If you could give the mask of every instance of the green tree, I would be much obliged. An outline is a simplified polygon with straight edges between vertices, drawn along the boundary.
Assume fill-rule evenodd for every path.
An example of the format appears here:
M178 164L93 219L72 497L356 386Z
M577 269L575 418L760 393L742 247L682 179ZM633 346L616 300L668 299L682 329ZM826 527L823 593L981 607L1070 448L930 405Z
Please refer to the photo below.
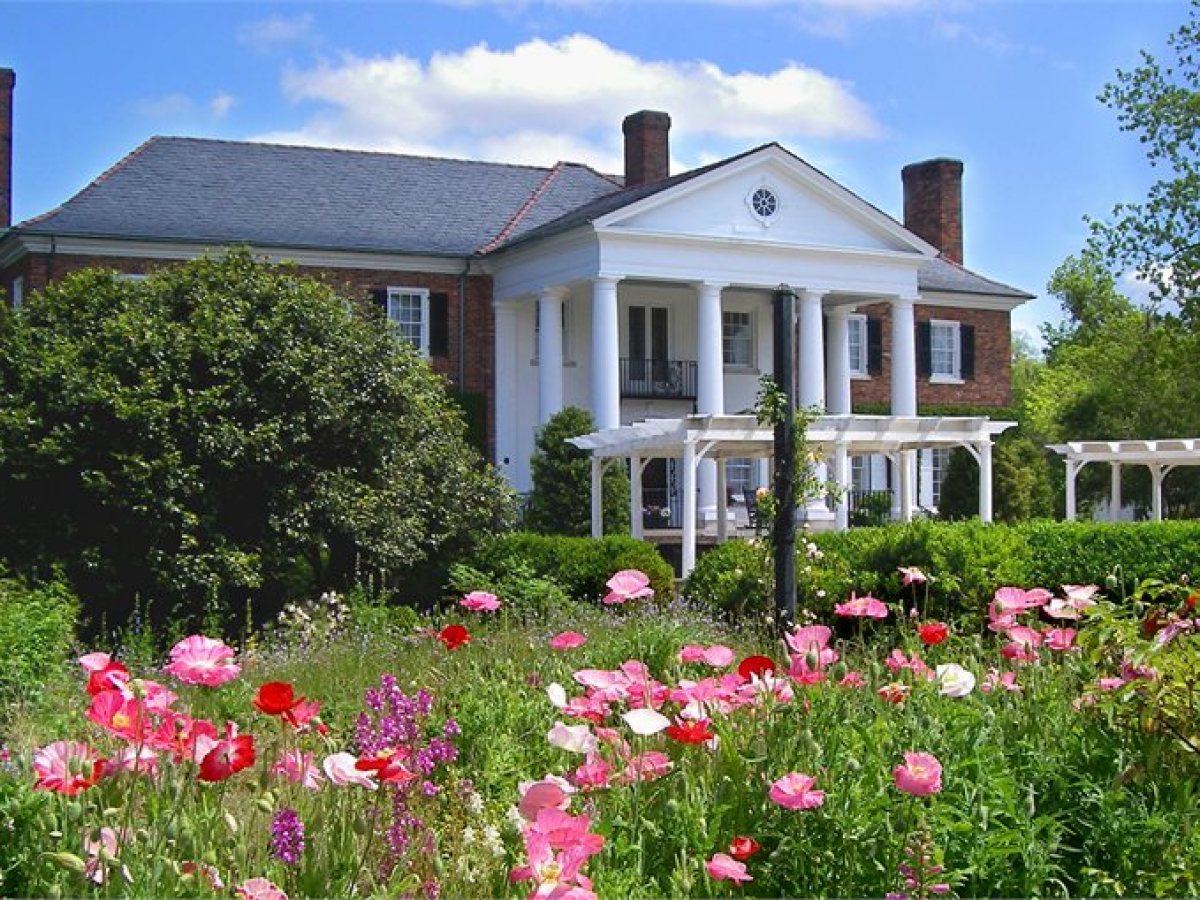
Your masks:
M995 521L1009 523L1053 516L1056 508L1055 495L1045 450L1041 444L1017 432L1007 432L997 439L993 451L993 512ZM964 449L956 449L950 456L943 482L939 504L940 518L952 520L966 519L978 515L979 470L975 459Z
M1128 70L1118 70L1115 81L1105 86L1098 99L1116 111L1121 130L1137 134L1151 164L1168 173L1151 187L1144 202L1118 204L1109 220L1092 222L1092 244L1115 271L1135 271L1150 282L1154 299L1176 301L1188 319L1200 315L1197 299L1200 288L1200 54L1200 2L1193 0L1188 20L1167 39L1167 57L1164 61L1143 50L1140 65Z
M201 602L268 596L302 568L314 587L344 586L362 572L393 576L420 562L460 550L511 519L511 493L466 442L462 413L449 401L445 384L383 321L289 268L260 264L243 250L219 259L200 259L132 283L100 270L77 273L30 298L22 311L0 319L0 518L0 551L19 569L62 562L82 598L118 611L135 597L194 608Z
M533 486L526 522L528 528L539 533L584 536L591 534L590 500L591 492L590 454L568 443L566 439L596 431L591 412L570 405L552 416L538 432L531 464ZM619 459L608 466L603 479L603 513L605 534L627 532L629 528L629 480Z

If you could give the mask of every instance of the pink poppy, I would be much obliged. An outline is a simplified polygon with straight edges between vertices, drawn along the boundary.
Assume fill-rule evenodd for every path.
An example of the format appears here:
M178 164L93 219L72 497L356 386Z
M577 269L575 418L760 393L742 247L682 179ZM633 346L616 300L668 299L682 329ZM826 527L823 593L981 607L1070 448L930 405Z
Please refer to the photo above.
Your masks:
M796 627L792 632L785 634L785 639L789 646L797 653L808 655L819 654L826 649L832 635L832 631L829 627L822 625L812 625L801 627Z
M164 669L186 684L216 687L236 679L240 672L240 665L230 661L235 655L235 651L219 640L199 635L193 635L178 642L170 651L171 662Z
M111 827L105 826L98 831L85 834L83 841L83 850L88 855L83 874L97 884L105 884L108 874L108 865L118 863L117 856L123 843L128 843L131 839L129 832L123 829L120 833ZM132 875L126 866L122 866L121 870L123 878L129 883L133 883Z
M610 769L608 764L599 754L589 754L585 763L577 768L571 777L579 787L585 791L607 787L610 775Z
M566 810L570 803L570 794L576 789L561 779L556 778L552 781L549 777L545 780L519 785L521 797L518 809L520 815L528 821L535 821L541 809L550 808Z
M246 880L235 888L235 895L241 900L288 900L288 895L280 888L267 879L258 877Z
M717 644L718 645L712 645L705 649L702 654L702 661L707 665L714 668L723 668L729 666L737 656L732 649L726 646Z
M922 584L927 583L928 579L924 572L919 568L915 566L903 566L897 568L903 577L903 585L908 586L912 584Z
M1046 647L1051 650L1061 652L1077 652L1079 648L1075 647L1074 642L1077 635L1077 630L1072 628L1055 628L1046 630L1044 635Z
M888 613L886 605L876 598L869 595L859 597L852 593L851 600L835 605L834 612L837 616L850 617L882 619L887 617Z
M851 670L847 672L839 682L839 686L850 688L863 688L866 684L866 679L860 672Z
M324 778L314 764L314 753L297 750L291 750L284 753L279 760L271 769L271 774L279 775L310 790L319 790L324 782Z
M887 702L898 705L903 703L911 691L911 687L900 682L892 682L877 689L877 695Z
M732 881L739 884L745 882L752 881L753 877L748 874L746 863L735 860L725 853L716 853L706 863L706 869L710 877L718 881Z
M649 577L639 570L631 569L617 572L606 582L609 592L603 599L603 603L610 605L619 605L631 600L653 597L655 592L649 586Z
M573 631L565 631L551 638L549 644L552 649L560 651L574 649L584 646L587 642L587 638L583 634Z
M107 761L85 744L72 741L56 741L36 751L33 764L36 775L35 788L49 790L69 796L73 796L97 783L103 775Z
M573 753L587 754L594 752L597 746L597 738L591 731L590 725L584 724L573 726L567 726L559 720L550 730L547 735L547 740L550 745Z
M990 669L986 675L980 689L986 694L998 689L1016 693L1023 691L1017 681L1016 673L1011 671L1001 674L995 669Z
M474 591L464 596L459 602L459 604L471 612L493 612L499 609L502 603L494 594L482 591Z
M129 678L128 669L118 661L112 660L109 654L101 652L93 652L77 658L79 663L89 675L87 689L89 694L95 695L101 691L120 688Z
M331 784L338 786L356 785L374 791L378 786L374 776L371 772L360 770L356 767L357 758L347 752L338 752L325 757L322 767Z
M659 751L650 751L643 754L634 756L630 759L623 774L623 780L627 783L638 781L653 781L668 774L672 766L672 762L666 754Z
M87 714L88 718L112 734L127 741L138 741L144 739L152 724L149 715L138 700L123 695L118 690L104 690L94 695Z
M133 772L152 776L158 773L159 762L157 753L147 746L137 747L129 744L107 762L104 772L105 777L118 772Z
M817 779L806 774L794 772L782 777L774 782L769 791L769 797L771 801L784 808L792 810L806 810L820 807L824 803L825 795L824 791L812 790Z
M895 786L902 792L915 796L925 796L940 792L942 788L941 778L942 766L934 755L924 752L905 752L905 764L895 767L893 774Z
M683 645L678 654L679 662L685 664L698 663L702 661L704 654L704 647L696 644Z

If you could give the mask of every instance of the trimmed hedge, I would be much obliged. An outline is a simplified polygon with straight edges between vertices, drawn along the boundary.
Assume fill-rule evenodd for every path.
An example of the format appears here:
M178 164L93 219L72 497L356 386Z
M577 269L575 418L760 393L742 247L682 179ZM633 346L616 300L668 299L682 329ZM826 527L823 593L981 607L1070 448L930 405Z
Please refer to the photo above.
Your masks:
M903 586L899 566L916 566L935 577L928 590L929 612L947 616L981 614L997 588L1006 585L1055 589L1064 584L1100 584L1116 574L1107 591L1114 599L1132 590L1141 579L1152 578L1174 581L1185 575L1195 580L1200 574L1200 522L1087 523L1038 521L1013 525L987 525L974 521L950 523L928 521L815 535L810 539L823 556L819 559L802 544L798 548L798 604L822 616L852 592L869 593L884 600L924 603L926 590ZM732 614L766 611L771 607L771 567L765 549L744 541L734 541L703 554L683 589L684 597Z
M471 567L496 577L513 569L515 564L524 563L535 575L552 580L563 588L570 597L579 600L597 600L606 593L605 583L615 572L625 569L639 569L648 575L657 598L671 599L674 589L674 572L653 545L628 536L614 535L599 539L543 535L526 532L516 532L498 536L484 543L468 562Z
M63 583L29 584L16 578L4 577L0 579L0 673L0 710L17 700L34 696L55 668L61 666L73 643L79 607L77 598Z

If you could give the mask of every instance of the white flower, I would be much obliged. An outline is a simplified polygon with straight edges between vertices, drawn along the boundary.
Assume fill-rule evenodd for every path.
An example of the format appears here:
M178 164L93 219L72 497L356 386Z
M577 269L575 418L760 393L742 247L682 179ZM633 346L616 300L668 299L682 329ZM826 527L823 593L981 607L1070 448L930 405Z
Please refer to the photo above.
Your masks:
M634 733L643 736L648 736L656 734L664 730L671 724L669 719L657 711L646 708L638 708L625 713L621 716Z
M553 746L576 753L585 754L596 750L598 742L595 735L591 733L590 725L584 724L573 726L567 726L559 720L547 734L547 741Z
M567 705L567 696L564 687L555 681L547 686L546 691L550 701L555 708L561 709Z
M944 664L936 666L936 678L940 687L940 693L945 696L960 698L965 696L972 692L976 683L976 678L971 672L956 664Z
M475 815L481 815L484 811L485 806L483 798L479 793L472 791L467 795L466 804L468 811Z

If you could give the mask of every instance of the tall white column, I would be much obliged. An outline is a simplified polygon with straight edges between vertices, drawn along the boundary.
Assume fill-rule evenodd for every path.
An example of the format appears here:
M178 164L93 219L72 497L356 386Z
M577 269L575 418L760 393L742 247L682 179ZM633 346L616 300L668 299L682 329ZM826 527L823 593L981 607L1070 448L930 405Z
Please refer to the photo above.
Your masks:
M697 285L697 413L704 415L724 415L724 377L721 298L723 284L704 282ZM699 504L702 515L707 519L717 515L718 493L716 462L706 458L700 464L697 475L699 490Z
M620 426L619 327L617 297L618 278L600 277L593 280L592 313L592 342L591 377L592 409L598 430L613 428Z
M979 444L979 512L981 521L990 524L993 520L993 476L992 455L993 445L989 440Z
M917 402L915 324L914 299L906 297L894 297L891 301L891 415L896 416L916 416L918 407ZM904 451L899 454L898 466L901 470L901 483L906 477L911 484L915 477L916 460L913 451ZM901 520L908 521L911 517L911 508L905 509L902 502L896 511ZM910 492L908 501L911 505L912 496Z
M568 291L562 285L544 288L539 300L538 354L539 422L544 424L563 407L563 342L562 337L563 305Z
M852 411L848 318L851 311L851 307L831 307L826 314L828 345L826 349L827 356L826 371L826 410L832 414L846 414Z
M515 399L519 396L516 374L517 311L515 306L507 302L499 302L494 305L494 331L495 463L513 485L520 489L514 468L517 457L518 406Z
M1110 521L1119 521L1121 512L1122 500L1121 467L1121 463L1113 462L1111 466L1110 503Z
M816 408L823 412L826 404L824 326L821 291L804 290L797 293L799 339L797 401L801 408ZM831 518L823 493L819 496L807 498L805 504L808 520ZM816 466L816 477L824 482L827 477L827 467L823 463Z

